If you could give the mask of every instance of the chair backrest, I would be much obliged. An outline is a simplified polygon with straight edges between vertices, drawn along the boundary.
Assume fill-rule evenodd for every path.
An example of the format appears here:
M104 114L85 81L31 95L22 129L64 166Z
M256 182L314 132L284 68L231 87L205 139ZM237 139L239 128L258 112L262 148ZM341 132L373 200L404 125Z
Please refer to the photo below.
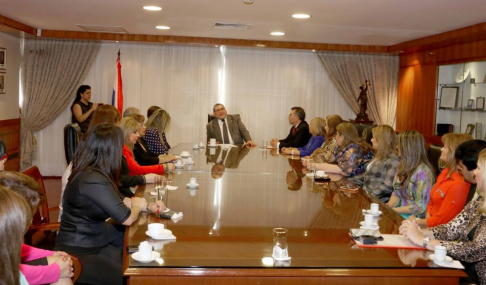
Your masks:
M441 169L439 161L439 159L441 155L441 150L442 146L433 144L430 144L428 149L427 152L427 156L429 161L435 169L437 175L440 173Z
M82 264L78 257L74 256L75 255L70 255L73 263L73 272L74 274L72 278L73 284L75 284L82 272Z
M67 164L71 163L79 141L81 137L81 130L78 124L77 123L73 123L71 124L67 124L64 128L64 142L65 156L67 163Z
M212 120L216 118L213 114L208 114L208 123L212 121ZM240 115L238 114L230 114L230 115L235 117L240 118Z
M32 225L40 225L48 223L50 223L49 214L49 209L48 205L46 192L44 183L43 182L43 178L37 166L32 166L22 172L24 174L33 178L34 180L40 184L45 199L42 205L39 205L40 211L38 211L34 214L32 222Z

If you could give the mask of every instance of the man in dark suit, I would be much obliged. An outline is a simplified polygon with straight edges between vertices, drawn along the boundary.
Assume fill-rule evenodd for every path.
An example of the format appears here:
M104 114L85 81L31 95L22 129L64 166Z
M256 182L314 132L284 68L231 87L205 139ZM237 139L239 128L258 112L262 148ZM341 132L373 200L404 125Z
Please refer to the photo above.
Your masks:
M309 131L309 126L305 119L305 112L303 108L299 107L292 107L289 116L289 123L293 126L290 130L289 134L286 138L282 140L274 139L271 140L271 146L281 148L284 147L292 147L296 148L305 146L308 142L312 136Z
M245 144L249 147L253 147L257 145L252 141L249 132L241 121L240 116L228 115L225 108L223 104L217 103L213 108L213 113L216 118L207 124L207 142L211 138L215 138L219 143L228 144Z

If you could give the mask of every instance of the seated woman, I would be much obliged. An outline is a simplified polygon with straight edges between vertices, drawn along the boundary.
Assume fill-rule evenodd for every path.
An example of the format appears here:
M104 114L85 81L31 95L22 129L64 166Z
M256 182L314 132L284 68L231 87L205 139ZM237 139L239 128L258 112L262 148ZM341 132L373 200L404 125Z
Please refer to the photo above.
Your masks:
M0 171L4 171L5 165L8 159L8 154L6 149L7 149L4 141L0 137Z
M114 106L110 105L102 105L97 108L92 115L91 122L90 122L88 130L99 124L104 123L108 123L113 124L117 126L121 119L122 119L119 112Z
M170 116L164 109L159 109L153 112L153 113L148 119L146 126L147 129L144 137L150 151L156 154L168 154L170 147L166 139L165 132L169 125L171 120Z
M444 145L441 149L441 154L440 159L446 163L447 166L439 175L436 182L431 191L430 201L427 207L425 219L420 219L412 215L407 219L417 222L419 226L425 228L447 223L460 213L466 203L467 198L470 185L457 170L457 164L455 158L455 149L463 142L475 139L470 134L448 133L441 138Z
M446 247L448 255L462 263L468 276L477 284L486 284L486 256L485 252L486 246L486 199L486 150L483 150L479 156L477 168L474 172L479 194L478 198L471 201L465 207L456 217L447 223L427 229L421 229L413 222L408 220L402 222L400 229L400 234L402 234L415 244L426 248L433 251L436 245L441 245Z
M394 191L387 205L399 213L402 217L407 218L411 215L421 218L425 216L426 209L430 199L430 191L435 181L435 176L431 166L426 156L424 138L418 131L406 131L398 134L398 150L399 162L393 184Z
M133 152L135 159L139 164L144 166L147 165L155 165L163 163L167 163L175 160L176 159L174 155L154 154L156 153L151 152L147 144L144 139L145 134L146 132L146 128L144 124L145 119L143 115L139 114L133 114L129 116L137 121L141 126L139 133L140 136L134 146Z
M2 186L0 186L0 211L0 244L2 248L0 251L0 284L17 285L28 285L26 278L19 268L21 257L21 246L24 235L29 227L32 216L30 207L22 197Z
M87 85L83 85L78 88L76 94L76 98L74 102L71 107L72 113L72 123L77 123L80 127L82 133L84 133L88 130L91 119L94 111L98 108L99 104L90 102L91 98L91 87Z
M21 263L20 268L30 285L41 284L72 284L71 278L73 269L70 257L64 252L58 252L40 249L23 244L21 245ZM17 172L3 171L0 174L0 185L16 193L26 200L30 208L29 214L38 212L39 205L45 198L39 184L32 178L26 175ZM31 214L29 220L33 219Z
M121 164L121 154L123 146L123 134L121 130L112 124L99 124L90 130L85 137L86 141L75 155L72 172L63 199L64 211L61 218L61 225L56 241L55 249L64 251L76 255L81 261L84 267L78 282L92 284L123 284L123 272L122 257L125 226L129 226L137 220L141 211L148 211L154 213L165 206L161 201L147 204L143 198L125 198L118 192L119 176ZM109 218L111 222L106 222Z
M330 173L334 173L346 176L353 176L364 172L364 166L374 157L371 146L358 136L358 133L356 127L350 123L342 123L337 126L336 141L337 145L334 151L336 154L336 164L322 163L316 163L316 170L323 170Z
M380 125L372 129L373 138L371 139L372 147L375 151L375 157L366 165L364 173L355 176L349 179L356 184L361 187L369 193L378 198L384 202L388 201L393 190L393 180L397 170L399 159L396 152L397 146L397 137L393 128L388 125Z
M140 166L134 158L132 150L134 145L137 141L139 137L139 132L141 128L140 124L132 118L128 117L123 119L120 123L120 128L122 129L124 136L123 155L127 162L130 175L142 175L146 174L151 173L163 174L173 170L175 166L171 163L165 164L160 164L148 166Z
M335 160L335 155L334 151L337 145L336 138L336 130L337 126L343 122L342 118L338 115L331 115L326 118L325 124L326 138L324 142L321 147L315 150L310 156L304 158L311 158L314 162L321 163L333 163Z
M325 119L318 117L314 117L310 122L309 127L309 131L312 136L308 143L304 147L294 148L282 148L282 153L289 154L293 154L303 156L307 156L311 154L324 143L326 133L325 128Z

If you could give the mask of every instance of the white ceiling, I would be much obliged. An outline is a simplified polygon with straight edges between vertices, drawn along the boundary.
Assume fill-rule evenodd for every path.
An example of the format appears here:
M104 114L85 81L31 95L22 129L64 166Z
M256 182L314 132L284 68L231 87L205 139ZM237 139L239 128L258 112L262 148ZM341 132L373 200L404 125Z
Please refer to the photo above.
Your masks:
M0 0L0 14L38 29L83 31L75 24L92 25L122 26L131 34L143 34L264 40L371 45L390 45L471 25L486 22L486 0L294 0L254 0L254 4L248 5L239 0ZM253 24L249 30L224 30L211 28L216 21L238 23ZM297 20L290 16L295 13L310 13L312 18L305 20ZM157 12L146 11L141 8L145 5L160 5L164 10ZM271 36L270 31L285 31L285 36L279 37ZM155 29L155 25L167 25L172 29L164 31Z

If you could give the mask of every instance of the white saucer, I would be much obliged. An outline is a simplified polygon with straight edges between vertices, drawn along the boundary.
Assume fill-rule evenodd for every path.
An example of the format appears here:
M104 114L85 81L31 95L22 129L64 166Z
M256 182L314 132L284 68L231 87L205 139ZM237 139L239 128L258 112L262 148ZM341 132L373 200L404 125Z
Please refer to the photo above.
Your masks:
M374 226L369 226L363 225L359 228L363 229L376 230L380 229L379 228L379 227L378 225Z
M309 177L314 177L314 174L310 173L307 173L306 176Z
M441 262L436 260L434 254L431 254L428 256L430 260L431 260L438 265L444 264L447 265L453 262L453 259L447 255L445 260Z
M199 148L201 148L201 149L205 147L205 145L201 144L200 143Z
M365 221L361 221L359 224L362 226L371 227L377 227L378 225L378 224L374 222L373 225L369 226L365 225Z
M189 154L185 156L181 155L182 158L187 158L191 156L190 154Z
M162 234L161 234L157 236L152 235L148 232L150 231L146 231L146 235L154 239L164 239L171 235L172 235L172 231L165 229L163 231L162 229Z
M382 211L379 211L376 213L373 214L373 213L371 213L371 210L367 210L363 209L362 212L366 214L371 214L375 215L373 216L380 216L382 213Z
M144 260L140 259L139 254L139 252L136 252L131 255L133 259L139 262L143 263L147 263L151 262L160 257L160 253L155 251L152 251L152 258L149 260Z
M272 257L274 260L281 261L286 261L291 259L291 257L289 256L281 258L276 258L276 257L272 255Z
M185 184L190 188L196 188L200 185L197 183L194 185L192 185L189 183Z
M180 169L182 169L184 166L184 164L180 165L176 165L175 163L175 168Z

